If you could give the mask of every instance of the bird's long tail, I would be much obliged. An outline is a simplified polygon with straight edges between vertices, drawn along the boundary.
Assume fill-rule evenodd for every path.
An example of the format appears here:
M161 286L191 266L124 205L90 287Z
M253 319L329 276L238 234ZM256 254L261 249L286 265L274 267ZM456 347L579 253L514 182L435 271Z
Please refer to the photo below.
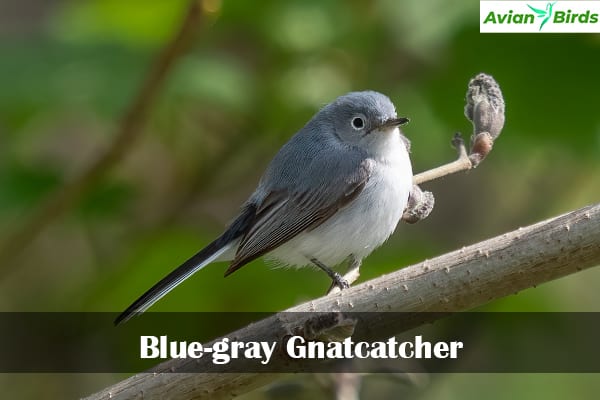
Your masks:
M223 234L196 254L170 273L147 291L115 319L115 325L123 323L130 319L133 315L141 313L145 311L169 292L186 279L210 263L216 260L228 250L237 244L237 240L246 232L253 221L255 214L256 208L255 204L247 203L243 208L241 213Z
M149 289L116 318L114 322L116 326L125 322L138 313L142 313L163 297L178 285L195 273L214 261L232 247L232 242L226 243L222 243L222 236L214 241L193 256Z

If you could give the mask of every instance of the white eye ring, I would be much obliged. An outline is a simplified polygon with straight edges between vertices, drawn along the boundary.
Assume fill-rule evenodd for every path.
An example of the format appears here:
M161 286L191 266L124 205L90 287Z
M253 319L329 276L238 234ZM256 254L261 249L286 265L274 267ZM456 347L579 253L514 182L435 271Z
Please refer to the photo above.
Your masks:
M364 128L365 126L365 121L363 117L359 116L356 116L352 118L351 123L352 128L356 130L360 130Z

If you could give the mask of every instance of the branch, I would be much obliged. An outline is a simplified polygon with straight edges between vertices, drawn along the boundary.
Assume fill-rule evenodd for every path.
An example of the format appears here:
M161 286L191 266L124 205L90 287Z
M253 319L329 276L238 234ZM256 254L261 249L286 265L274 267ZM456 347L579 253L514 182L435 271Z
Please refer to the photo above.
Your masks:
M413 184L418 185L458 172L465 171L473 168L474 166L470 159L460 133L456 133L452 141L453 146L455 147L458 153L458 159L452 162L420 173L413 176Z
M123 158L140 135L152 105L169 72L179 57L185 52L202 17L202 9L197 1L192 1L188 12L179 31L164 49L152 66L145 80L122 120L113 140L103 154L74 180L67 183L46 199L32 214L27 220L1 243L0 250L0 264L6 273L6 266L11 265L10 260L17 255L43 230L56 218L62 214L81 198L109 169Z
M461 249L371 280L343 291L314 300L250 325L226 336L238 340L282 341L284 335L306 323L306 315L298 312L397 311L412 319L405 322L388 319L373 321L373 326L385 328L386 323L403 326L402 331L416 327L413 312L456 312L470 309L530 287L600 264L600 207L599 203ZM209 357L196 360L171 360L160 364L150 373L138 374L88 397L89 400L142 398L146 399L214 399L234 397L277 379L281 375L261 373L205 373L212 368ZM286 362L283 352L275 352L271 362ZM378 313L369 313L365 319L378 317ZM235 371L238 360L229 364ZM195 373L176 373L179 371L198 371Z

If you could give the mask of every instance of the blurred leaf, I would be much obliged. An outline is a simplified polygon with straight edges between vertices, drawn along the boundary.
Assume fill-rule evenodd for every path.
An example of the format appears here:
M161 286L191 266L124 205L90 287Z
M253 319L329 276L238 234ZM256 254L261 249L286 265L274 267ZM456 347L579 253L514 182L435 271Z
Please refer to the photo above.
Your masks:
M272 7L267 17L269 22L265 25L273 41L279 44L284 51L307 51L326 46L331 42L334 36L340 32L340 25L345 25L344 21L347 14L339 11L334 14L331 8L331 2L317 1L294 1L290 2L277 2L275 7Z
M189 56L184 58L178 66L169 86L169 95L189 96L190 99L202 99L214 105L234 110L240 110L248 107L251 100L251 94L254 90L252 77L247 69L232 57L224 57L216 55L203 57Z
M105 218L119 214L123 211L125 207L131 203L134 192L132 187L126 183L116 182L105 182L97 185L85 195L77 209L83 218Z
M67 42L83 44L103 43L110 40L135 47L155 47L161 45L172 36L189 4L188 0L130 0L126 1L112 0L91 0L83 2L65 2L53 21L52 30L56 36Z
M378 1L382 20L391 32L394 40L399 47L407 47L415 54L426 59L431 59L439 57L438 49L454 37L455 32L465 24L476 22L478 14L477 2L463 2L460 7L455 3L442 0L416 1L406 2L399 7L397 1L391 0Z
M34 167L25 166L18 163L13 163L0 169L0 213L12 213L19 214L20 212L29 208L47 194L57 187L60 181L59 173L50 169L41 169Z
M3 124L11 135L42 113L58 113L74 105L79 108L88 108L99 114L115 119L131 98L134 89L139 83L141 76L140 72L149 58L144 54L131 52L114 46L91 46L87 47L63 45L48 40L32 41L27 40L18 44L0 41L0 51L12 54L0 64L0 75L2 90L0 90L0 128Z

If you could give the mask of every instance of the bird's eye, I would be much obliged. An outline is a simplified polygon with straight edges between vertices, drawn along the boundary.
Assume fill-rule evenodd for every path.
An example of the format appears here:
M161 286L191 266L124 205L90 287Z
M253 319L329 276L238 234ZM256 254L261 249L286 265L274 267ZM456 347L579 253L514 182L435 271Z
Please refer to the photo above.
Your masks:
M357 130L364 128L365 124L364 118L356 116L351 120L351 124L354 129Z

